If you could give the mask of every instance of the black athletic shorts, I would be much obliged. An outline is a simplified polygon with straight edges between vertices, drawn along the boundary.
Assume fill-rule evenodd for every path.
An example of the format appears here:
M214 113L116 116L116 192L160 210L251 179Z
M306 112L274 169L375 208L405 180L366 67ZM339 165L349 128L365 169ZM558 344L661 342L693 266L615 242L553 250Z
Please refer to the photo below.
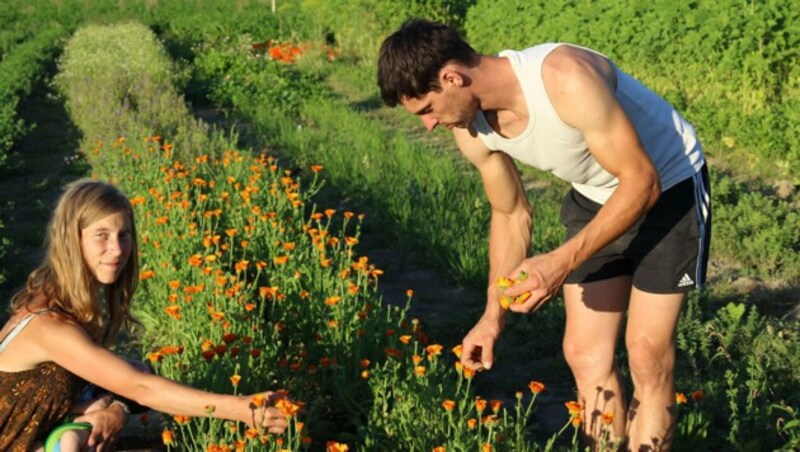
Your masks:
M663 192L654 207L623 235L597 253L568 276L565 283L572 284L604 280L624 275L631 275L633 286L640 290L651 293L685 293L696 287L701 288L705 281L711 232L711 212L709 182L706 165L698 173ZM571 189L562 203L561 220L566 227L568 239L577 234L597 213L602 206Z

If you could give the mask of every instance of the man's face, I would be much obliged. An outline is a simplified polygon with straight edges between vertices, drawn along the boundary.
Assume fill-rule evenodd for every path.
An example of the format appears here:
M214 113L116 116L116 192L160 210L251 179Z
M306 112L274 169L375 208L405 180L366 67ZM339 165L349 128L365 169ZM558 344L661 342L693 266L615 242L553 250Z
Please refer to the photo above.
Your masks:
M409 113L419 116L427 130L431 131L440 125L449 129L456 128L467 128L471 123L477 107L475 102L471 101L465 90L458 87L445 86L440 92L432 91L419 98L406 97L400 102Z

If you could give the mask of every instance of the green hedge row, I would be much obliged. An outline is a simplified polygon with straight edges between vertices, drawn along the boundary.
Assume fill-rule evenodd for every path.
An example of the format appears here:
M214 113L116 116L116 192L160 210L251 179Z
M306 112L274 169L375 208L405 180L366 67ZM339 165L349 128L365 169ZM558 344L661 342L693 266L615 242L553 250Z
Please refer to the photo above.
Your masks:
M38 34L31 39L13 48L10 53L5 54L0 66L0 168L4 167L7 154L14 141L24 130L23 124L17 117L17 107L21 99L25 98L29 94L44 72L44 64L52 59L67 31L62 27L56 24Z

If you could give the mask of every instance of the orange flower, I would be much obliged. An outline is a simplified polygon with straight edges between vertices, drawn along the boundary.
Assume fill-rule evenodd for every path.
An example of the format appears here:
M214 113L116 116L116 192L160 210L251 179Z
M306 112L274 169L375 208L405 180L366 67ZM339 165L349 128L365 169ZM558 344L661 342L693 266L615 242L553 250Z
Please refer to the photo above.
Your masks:
M252 397L251 402L251 408L258 408L264 406L266 399L264 395L262 394L257 394Z
M191 419L191 417L183 415L174 415L173 418L178 424L183 425L187 424Z
M147 270L139 274L139 280L143 281L151 278L155 276L155 272L152 270Z
M404 344L409 344L412 337L409 335L403 335L399 337L400 342L401 342Z
M412 362L413 360L414 365L418 365L421 362L422 358L422 357L416 354L415 353L412 357Z
M234 388L238 387L238 385L241 379L241 376L237 374L235 374L229 378Z
M300 409L302 408L302 404L292 402L287 398L282 398L275 403L275 407L281 411L285 416L290 417L295 416Z
M259 434L258 430L254 428L250 428L246 430L245 435L247 438L252 440L258 438Z
M443 349L443 346L438 344L433 344L426 347L426 351L427 351L429 357L434 356L440 355Z
M323 166L321 165L310 165L312 166L310 168L312 172L317 173L321 172L323 170Z
M452 351L456 356L456 357L460 359L461 358L463 346L460 344L456 346L455 345L452 349Z
M688 400L684 393L679 392L677 393L676 394L676 403L680 405L681 404L686 404Z
M192 266L196 267L200 267L203 263L203 259L202 255L198 254L193 254L188 260L189 264Z
M491 444L487 443L484 443L482 446L482 452L490 452L492 451L492 447Z
M159 352L159 353L164 355L179 354L183 352L184 348L183 346L163 346Z
M426 372L426 368L423 366L416 366L414 369L415 375L419 377L420 377L424 376Z
M285 264L289 261L289 256L287 255L283 255L285 256L277 256L273 258L273 261L275 265L280 265Z
M219 321L225 317L225 313L223 312L214 312L210 313L211 317L212 317L212 321L216 322Z
M473 369L468 367L463 367L463 372L464 378L469 379L470 379L474 378L476 374L476 370Z
M438 446L433 448L432 452L446 452L446 448L443 446Z
M542 383L537 381L531 381L528 386L530 390L533 394L538 394L545 390L546 386Z
M169 446L173 444L174 444L174 432L171 430L165 428L163 432L162 433L162 440L163 444Z
M235 272L238 273L242 272L246 270L249 264L249 260L241 260L234 265Z
M582 422L581 417L579 414L575 414L574 416L573 414L570 420L571 424L576 428L580 426Z
M608 425L612 424L614 419L614 413L608 412L606 412L601 414L601 420L603 424Z
M148 360L151 362L159 362L162 358L162 354L158 352L153 352L148 354Z
M466 421L467 425L470 430L475 429L477 426L478 421L474 418L471 418Z
M326 444L327 452L346 452L350 451L348 445L343 443L339 443L335 441L328 441Z
M443 408L447 411L451 411L455 408L456 404L456 402L452 400L447 399L442 402L442 404Z
M326 298L325 303L326 305L331 306L335 306L340 302L341 298L342 297L336 296L333 296Z
M168 285L172 290L176 290L180 287L181 283L179 280L173 280L169 282Z
M406 293L407 297L411 298L413 296L414 292L412 289L407 289Z
M583 404L576 401L569 401L564 404L567 408L570 415L578 415L582 412L583 408Z
M487 401L483 399L477 398L475 402L475 405L476 409L479 413L484 411L486 407L487 403Z
M180 306L176 305L170 305L165 308L165 310L168 314L169 315L176 320L179 320L181 317L180 310Z
M502 401L498 400L491 400L490 402L490 406L493 412L496 413L499 411L502 406Z

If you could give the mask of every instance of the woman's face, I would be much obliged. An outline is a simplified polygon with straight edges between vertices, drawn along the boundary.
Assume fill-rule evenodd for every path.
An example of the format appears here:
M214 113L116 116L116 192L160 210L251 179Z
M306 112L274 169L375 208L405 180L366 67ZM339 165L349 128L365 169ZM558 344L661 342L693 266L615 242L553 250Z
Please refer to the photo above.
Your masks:
M132 251L132 242L130 221L126 212L118 212L107 216L91 224L81 231L81 242L84 261L97 282L104 284L110 284L116 281L127 263Z

